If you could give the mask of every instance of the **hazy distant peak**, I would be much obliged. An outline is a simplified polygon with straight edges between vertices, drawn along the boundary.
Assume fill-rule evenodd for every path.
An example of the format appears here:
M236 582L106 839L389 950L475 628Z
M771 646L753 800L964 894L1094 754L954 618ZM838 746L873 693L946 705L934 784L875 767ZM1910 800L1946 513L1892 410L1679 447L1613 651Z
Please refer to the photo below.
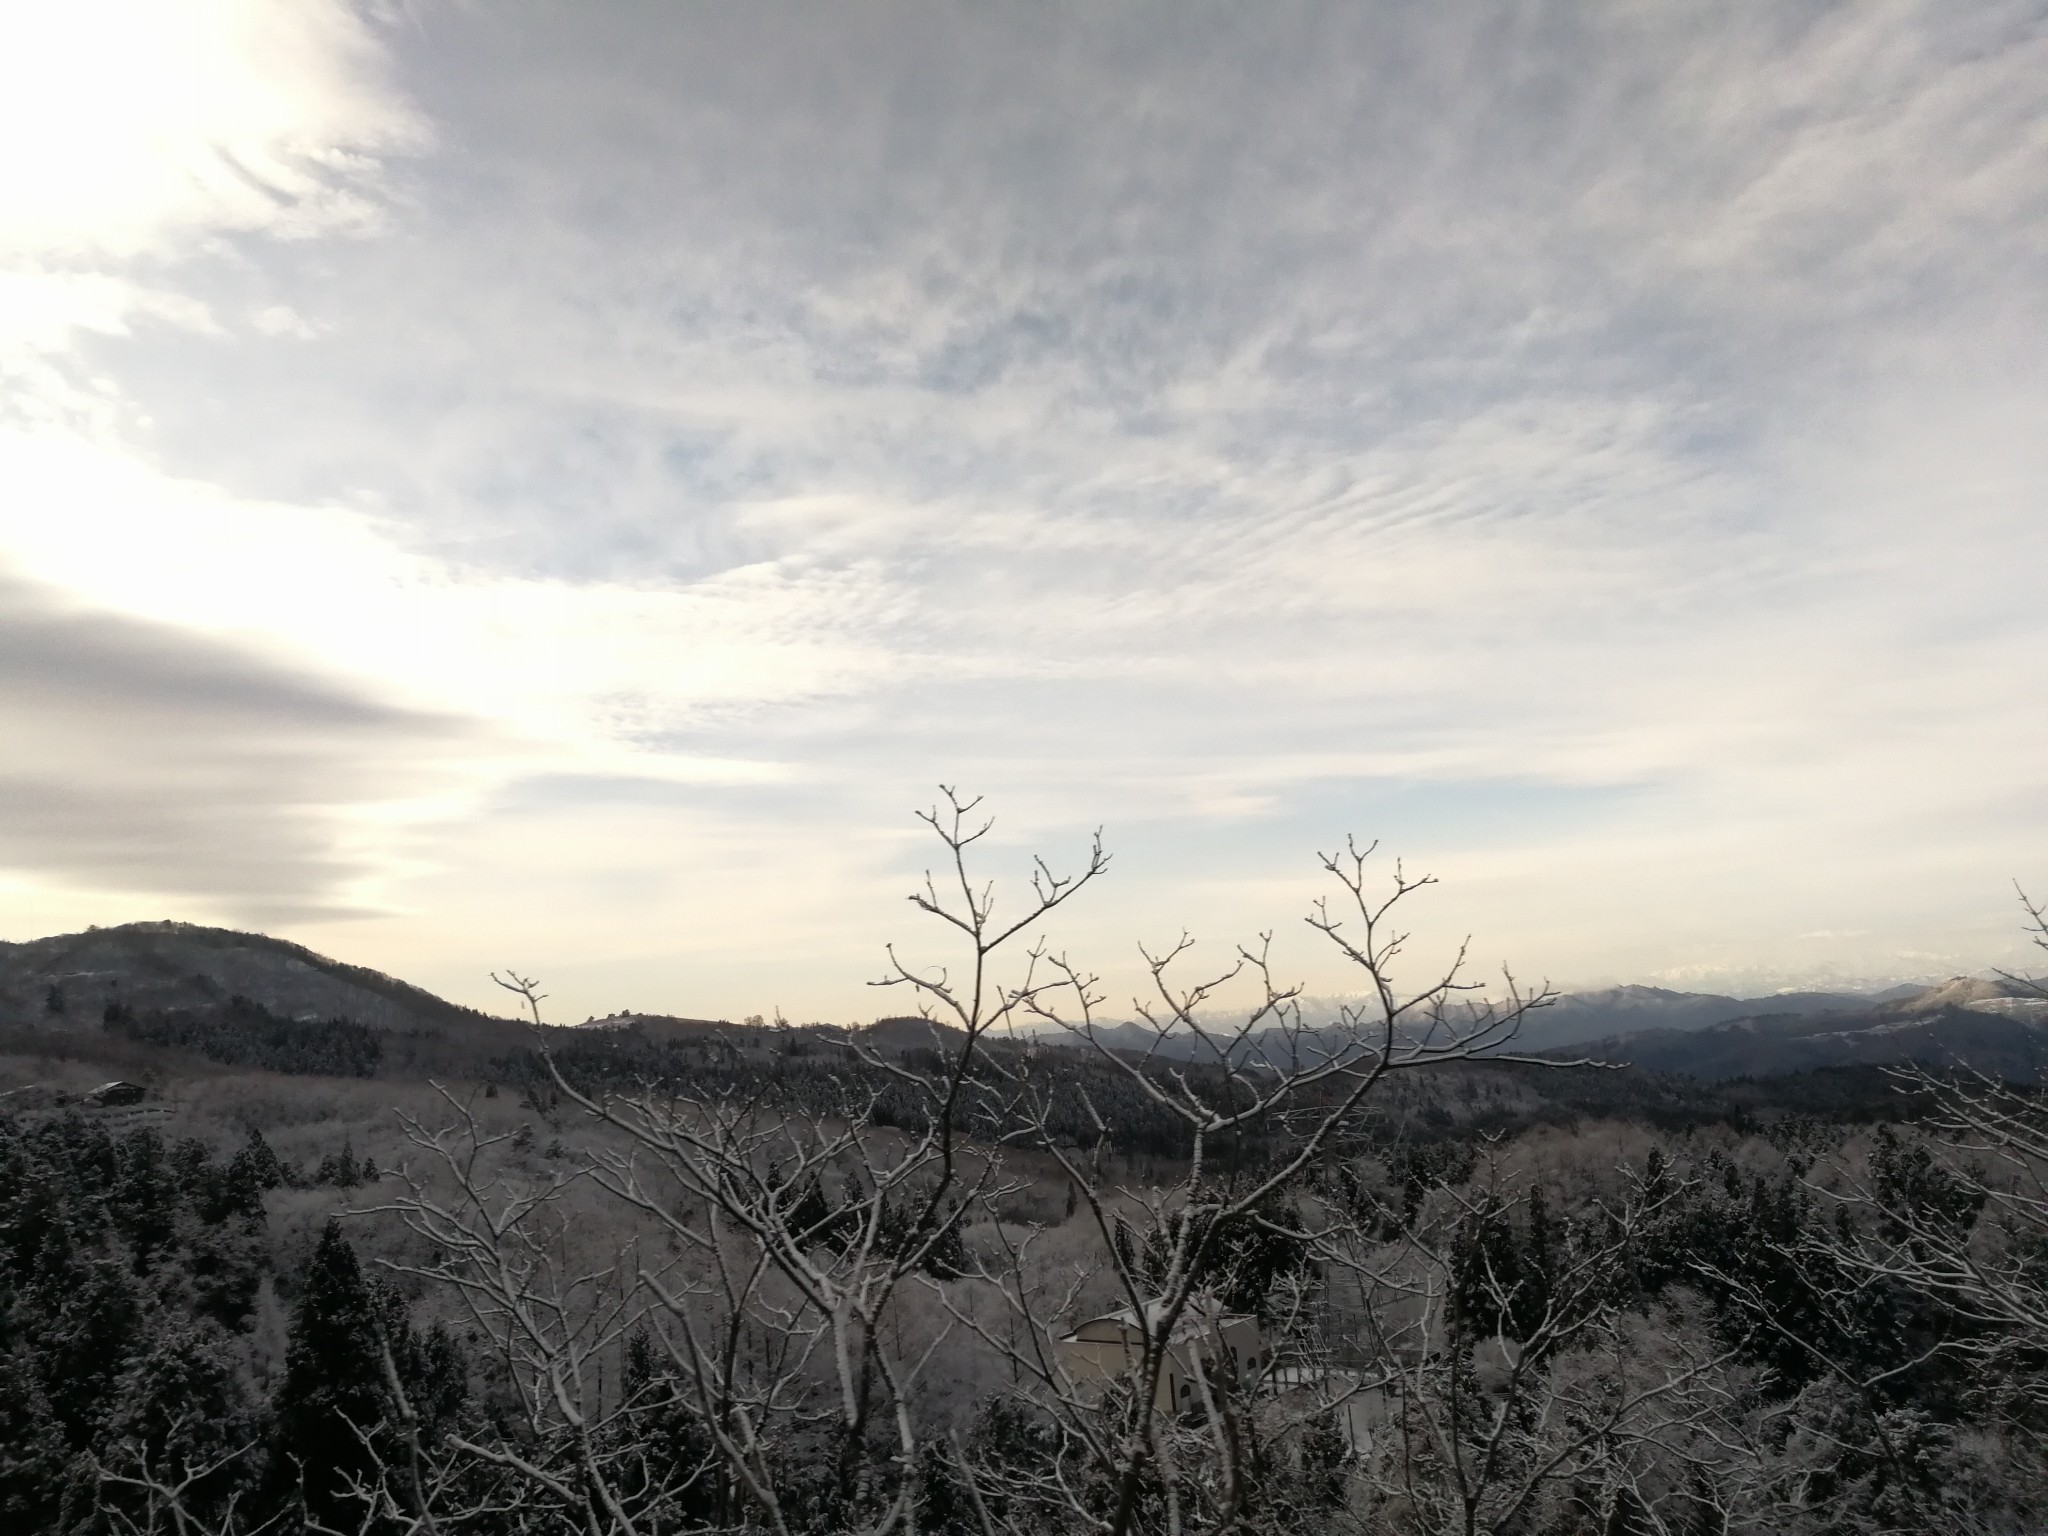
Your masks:
M1691 993L1647 984L1621 984L1602 988L1565 994L1558 1000L1562 1004L1595 1005L1618 1004L1651 1005L1662 1003L1694 1005L1706 1000L1721 1001L1720 994Z

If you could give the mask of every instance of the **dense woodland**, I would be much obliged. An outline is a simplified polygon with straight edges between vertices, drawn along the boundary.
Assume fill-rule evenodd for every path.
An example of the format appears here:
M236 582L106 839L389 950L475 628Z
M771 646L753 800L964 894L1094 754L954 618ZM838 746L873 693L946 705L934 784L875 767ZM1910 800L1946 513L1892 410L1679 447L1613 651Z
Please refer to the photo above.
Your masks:
M245 997L235 996L221 1009L205 1011L158 1010L140 1014L120 1004L109 1004L103 1012L103 1026L110 1033L138 1042L196 1052L214 1062L253 1066L280 1073L370 1077L376 1074L384 1054L382 1032L343 1018L303 1021L282 1017Z
M2038 1341L2015 1340L1994 1374L1981 1370L1987 1321L1903 1281L1867 1284L1828 1256L1890 1217L1827 1200L1814 1174L1840 1166L1868 1183L1883 1210L1962 1230L1978 1218L1981 1196L1948 1172L1920 1123L1780 1111L1762 1103L1662 1132L1632 1118L1563 1121L1554 1105L1507 1135L1418 1134L1319 1170L1304 1197L1345 1206L1391 1241L1456 1207L1445 1235L1458 1307L1450 1347L1539 1334L1565 1269L1591 1251L1599 1272L1570 1278L1582 1301L1647 1319L1683 1319L1749 1397L1754 1477L1817 1531L2037 1529L2048 1517L2036 1456L2045 1357ZM406 1404L424 1438L521 1439L520 1416L489 1345L430 1289L394 1283L374 1262L404 1249L375 1217L325 1221L306 1251L286 1260L266 1212L281 1197L314 1194L341 1208L376 1205L398 1182L348 1143L299 1169L283 1163L259 1132L225 1147L75 1111L0 1118L0 1324L10 1387L0 1407L0 1522L10 1531L98 1531L169 1522L149 1478L174 1486L192 1517L245 1529L359 1528L360 1514L345 1494ZM1233 1308L1286 1312L1300 1282L1315 1279L1314 1244L1285 1236L1299 1212L1218 1232L1205 1276ZM713 1459L641 1333L619 1341L613 1434L697 1472ZM1571 1511L1497 1529L1722 1530L1718 1510L1678 1488L1652 1516ZM633 1529L688 1530L745 1524L710 1474L691 1492L668 1487ZM1030 1449L1035 1427L1016 1401L999 1392L971 1408L967 1431L1012 1457ZM942 1462L924 1469L924 1529L977 1530ZM1274 1498L1341 1498L1345 1449L1327 1434L1322 1482L1274 1473ZM1162 1269L1164 1233L1121 1227L1135 1269ZM543 1101L518 1108L528 1159L561 1117ZM1011 1214L1056 1235L1086 1219L1025 1198ZM824 1243L846 1243L845 1222L820 1191L806 1217ZM1626 1242L1602 1241L1615 1199L1645 1214ZM842 1529L826 1490L793 1529ZM778 1474L799 1490L816 1467L799 1442ZM523 1516L483 1514L464 1528L534 1530ZM1326 1319L1302 1328L1302 1351L1329 1347ZM939 1253L925 1267L940 1277L961 1273ZM1142 1172L1151 1149L1139 1134L1131 1167ZM1789 1082L1790 1100L1811 1098L1812 1084ZM1633 1155L1606 1167L1611 1144Z

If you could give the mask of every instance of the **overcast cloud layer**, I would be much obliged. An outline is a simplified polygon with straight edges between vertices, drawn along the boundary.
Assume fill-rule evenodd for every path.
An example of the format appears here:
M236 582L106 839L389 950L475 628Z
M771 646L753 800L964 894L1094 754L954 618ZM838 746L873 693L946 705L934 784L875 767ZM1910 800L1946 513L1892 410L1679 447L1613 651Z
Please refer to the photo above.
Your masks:
M1534 975L1741 988L1935 975L2018 959L2008 881L2048 886L2048 612L2048 5L1354 5L375 6L83 1L20 14L0 41L0 708L15 742L0 832L0 930L8 937L145 915L260 924L481 1002L481 970L509 959L552 978L559 1009L862 1014L881 940L912 930L899 896L925 856L907 814L942 779L988 792L1008 850L1077 848L1100 821L1118 866L1062 935L1122 983L1133 939L1191 928L1220 943L1292 921L1313 891L1313 852L1355 829L1445 877L1428 925ZM1296 949L1318 990L1344 978Z

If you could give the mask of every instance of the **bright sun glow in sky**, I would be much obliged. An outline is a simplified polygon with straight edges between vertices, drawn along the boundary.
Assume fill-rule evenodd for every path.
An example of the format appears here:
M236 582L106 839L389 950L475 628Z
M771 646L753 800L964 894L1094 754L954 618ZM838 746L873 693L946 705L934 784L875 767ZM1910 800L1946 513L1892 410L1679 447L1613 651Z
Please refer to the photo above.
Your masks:
M1129 994L1135 942L1189 930L1220 949L1269 927L1312 988L1342 987L1298 931L1320 850L1357 831L1443 878L1423 930L1534 977L1736 990L1918 979L2022 959L2010 882L2048 887L2048 3L1326 4L478 5L450 0L73 0L0 12L0 938L159 916L266 929L484 1004L492 965L540 972L563 1018L617 1009L871 1017L882 943L920 937L905 895L928 858L911 813L947 781L989 796L999 873L1033 850L1077 858L1098 823L1117 862L1057 936Z

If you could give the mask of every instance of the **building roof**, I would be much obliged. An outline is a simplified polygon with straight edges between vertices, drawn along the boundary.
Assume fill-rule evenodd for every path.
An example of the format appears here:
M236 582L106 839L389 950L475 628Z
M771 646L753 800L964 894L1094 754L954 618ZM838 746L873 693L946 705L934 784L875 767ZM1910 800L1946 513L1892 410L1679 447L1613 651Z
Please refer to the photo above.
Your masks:
M1062 1337L1062 1342L1109 1342L1103 1339L1085 1337L1089 1330L1105 1327L1114 1330L1120 1338L1134 1334L1149 1335L1155 1333L1164 1319L1168 1306L1164 1298L1156 1298L1145 1303L1142 1328L1137 1311L1128 1306L1081 1322ZM1187 1302L1173 1330L1173 1339L1178 1340L1202 1328L1256 1322L1250 1314L1224 1312L1212 1298L1195 1297Z

